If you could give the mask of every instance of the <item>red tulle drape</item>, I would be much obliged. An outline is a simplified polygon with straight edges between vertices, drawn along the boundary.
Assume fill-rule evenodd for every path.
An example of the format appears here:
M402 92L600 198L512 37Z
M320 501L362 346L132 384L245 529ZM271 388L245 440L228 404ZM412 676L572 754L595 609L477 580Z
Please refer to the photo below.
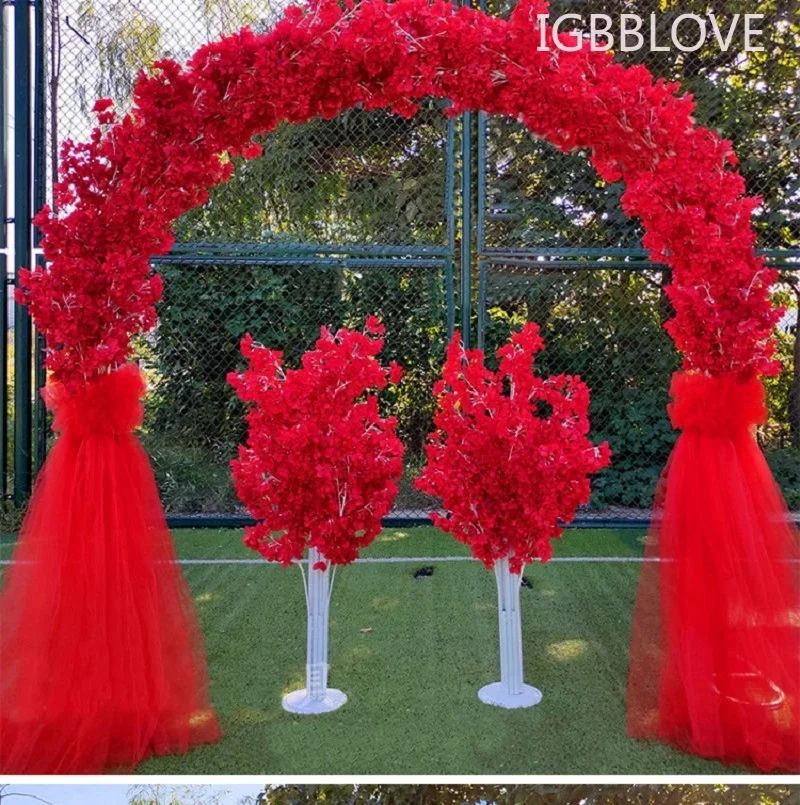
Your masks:
M764 771L800 771L800 571L797 530L790 521L787 509L755 438L755 425L766 421L763 386L757 378L742 383L734 378L682 373L673 378L670 414L674 426L682 430L662 479L644 565L634 613L628 693L628 731L634 737L659 739L701 756L754 766Z
M89 384L80 394L70 397L58 383L45 389L46 404L55 412L54 429L61 432L39 477L0 598L0 770L4 773L89 773L129 769L149 755L184 752L196 744L215 741L221 733L208 699L206 660L190 594L175 558L148 458L132 431L141 423L144 382L138 367L130 364Z

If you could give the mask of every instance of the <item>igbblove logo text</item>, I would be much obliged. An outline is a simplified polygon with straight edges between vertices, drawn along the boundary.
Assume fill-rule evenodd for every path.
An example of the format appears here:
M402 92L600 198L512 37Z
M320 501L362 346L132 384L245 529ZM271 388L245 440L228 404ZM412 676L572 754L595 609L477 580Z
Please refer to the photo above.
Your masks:
M566 13L551 20L550 14L536 14L540 37L537 51L549 51L552 45L547 42L547 25L552 33L552 44L563 51L577 51L584 47L587 37L593 51L615 50L630 52L647 48L652 52L667 52L675 49L685 52L695 52L713 38L723 52L742 42L744 52L765 51L757 42L764 30L758 27L765 14L735 14L728 24L720 23L712 11L704 16L687 12L677 15L667 29L659 21L655 12L648 19L637 14L621 14L616 22L610 15L599 13L586 16L575 13ZM578 29L569 23L579 22Z

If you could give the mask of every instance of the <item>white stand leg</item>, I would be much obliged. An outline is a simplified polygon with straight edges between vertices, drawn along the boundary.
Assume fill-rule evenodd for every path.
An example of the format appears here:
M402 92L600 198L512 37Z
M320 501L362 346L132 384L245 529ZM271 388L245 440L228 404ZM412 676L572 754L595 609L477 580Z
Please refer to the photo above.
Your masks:
M520 599L521 574L511 574L508 559L503 559L495 562L495 574L497 582L499 621L501 681L484 686L478 691L479 698L485 703L509 709L529 707L538 704L542 698L541 691L523 682L523 663L520 609L519 603Z
M329 568L324 570L314 569L315 564L324 560L317 549L311 548L309 554L306 593L308 618L307 625L307 645L306 688L288 693L282 700L282 707L289 712L301 714L317 714L331 711L340 708L347 700L347 696L341 691L327 688L328 662L328 630L330 597L332 586Z

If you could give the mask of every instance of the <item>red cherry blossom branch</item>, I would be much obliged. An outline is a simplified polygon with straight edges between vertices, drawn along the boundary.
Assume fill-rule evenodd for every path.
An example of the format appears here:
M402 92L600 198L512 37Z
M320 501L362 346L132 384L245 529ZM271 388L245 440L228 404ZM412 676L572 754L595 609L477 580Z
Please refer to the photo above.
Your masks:
M560 537L565 523L571 522L579 505L589 503L589 475L609 465L610 452L606 442L596 447L588 439L589 388L578 378L562 375L539 379L534 373L534 357L544 346L537 324L529 323L498 351L499 369L494 373L485 366L482 350L465 350L458 334L450 342L442 378L433 389L439 405L434 418L435 429L426 447L427 463L416 484L420 490L441 498L445 514L431 514L435 525L471 547L473 554L490 569L496 560L509 557L511 572L520 573L522 566L537 559L548 560L552 553L550 540Z
M324 327L314 349L304 354L299 369L284 369L281 353L256 345L248 334L242 341L242 350L250 365L241 375L231 374L228 379L248 405L248 440L232 463L234 485L238 494L258 523L246 529L245 544L271 560L287 564L302 557L306 545L318 549L331 564L348 564L380 533L382 517L389 513L403 470L403 446L395 433L396 419L380 417L376 392L401 379L400 366L382 367L377 358L382 348L384 328L376 317L368 317L364 334L343 328L334 334Z

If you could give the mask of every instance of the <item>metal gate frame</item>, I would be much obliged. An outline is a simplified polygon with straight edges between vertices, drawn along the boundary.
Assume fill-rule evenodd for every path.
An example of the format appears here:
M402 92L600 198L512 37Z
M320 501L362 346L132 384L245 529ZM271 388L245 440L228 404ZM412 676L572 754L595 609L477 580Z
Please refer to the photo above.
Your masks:
M13 465L9 467L8 365L9 289L17 285L20 270L43 260L39 245L42 236L32 222L32 214L42 208L48 197L46 153L46 121L47 115L45 57L46 26L44 0L1 0L13 17L14 60L12 64L14 132L13 154L14 180L13 216L9 217L5 208L9 159L4 126L0 126L0 213L4 222L0 234L0 268L7 270L9 250L8 225L13 223L13 273L2 286L2 323L5 334L0 359L0 404L4 407L0 422L0 495L22 508L30 495L35 477L45 460L48 440L48 415L38 392L47 382L43 359L43 339L34 332L27 307L14 302L14 326ZM153 265L175 263L228 265L302 265L311 268L368 266L373 268L402 266L423 269L437 268L443 271L448 335L455 329L455 279L457 230L469 231L471 203L461 204L463 219L458 227L455 178L457 120L447 120L445 193L444 204L447 212L446 245L377 245L285 244L277 245L180 243L168 254L154 258ZM467 245L461 249L460 297L467 300L461 329L468 334L471 285ZM10 50L6 12L0 21L0 57L4 61ZM240 518L192 517L191 525L206 525L238 521ZM5 94L0 91L0 120L6 121ZM13 490L9 490L9 471L13 468ZM183 522L186 518L175 517L170 524Z
M547 267L579 271L615 268L636 271L663 267L648 260L644 249L537 248L531 249L493 248L486 246L485 227L487 215L487 114L467 112L448 121L445 202L447 213L447 245L398 246L307 244L273 245L180 243L171 253L154 259L154 265L180 262L184 264L273 265L290 262L311 267L368 265L378 267L402 264L420 268L439 267L444 271L448 333L452 333L458 318L464 342L483 348L485 340L487 274L492 265L541 266L541 259L548 260ZM8 368L9 288L16 285L20 270L42 260L39 231L32 225L32 212L40 210L48 196L46 153L46 121L47 117L45 53L46 24L44 0L2 0L3 13L0 17L0 55L5 66L10 40L7 21L13 15L14 60L11 72L14 89L13 115L15 120L13 143L14 186L13 213L9 218L6 201L10 163L5 127L0 125L0 264L3 273L1 322L5 335L0 351L0 496L23 507L46 455L48 435L47 414L38 390L46 383L42 338L34 332L27 307L14 302L13 424L9 423L9 373ZM769 264L779 268L797 265L800 249L760 250ZM175 518L170 524L212 525L221 521L238 524L241 518ZM13 489L9 489L9 440L13 433ZM5 120L8 109L4 92L0 92L0 120ZM8 276L8 256L13 246L13 276ZM456 161L460 162L460 184L456 189ZM14 224L13 245L8 234L8 224ZM460 132L460 146L456 149L456 126ZM625 522L613 520L615 527Z
M9 289L16 286L20 270L42 259L38 248L41 236L32 223L32 211L42 208L47 196L47 181L45 161L45 17L43 0L3 0L3 14L0 20L0 52L5 67L10 50L8 18L13 19L14 60L10 74L13 78L14 100L13 174L14 180L13 214L9 217L6 205L10 162L5 134L6 100L4 90L0 106L3 128L0 138L2 169L0 173L0 210L2 214L2 232L0 236L0 266L3 270L1 322L4 334L0 355L0 404L3 410L0 419L0 492L4 499L11 499L21 507L29 496L35 474L43 463L46 450L46 416L38 390L45 378L40 337L34 335L28 308L15 302L13 308L14 337L13 454L13 490L9 489L9 455L8 444L12 429L9 424L8 405L9 374L8 369ZM12 276L8 275L8 251L13 246ZM9 224L14 224L13 245L8 239ZM34 403L34 386L37 391Z

